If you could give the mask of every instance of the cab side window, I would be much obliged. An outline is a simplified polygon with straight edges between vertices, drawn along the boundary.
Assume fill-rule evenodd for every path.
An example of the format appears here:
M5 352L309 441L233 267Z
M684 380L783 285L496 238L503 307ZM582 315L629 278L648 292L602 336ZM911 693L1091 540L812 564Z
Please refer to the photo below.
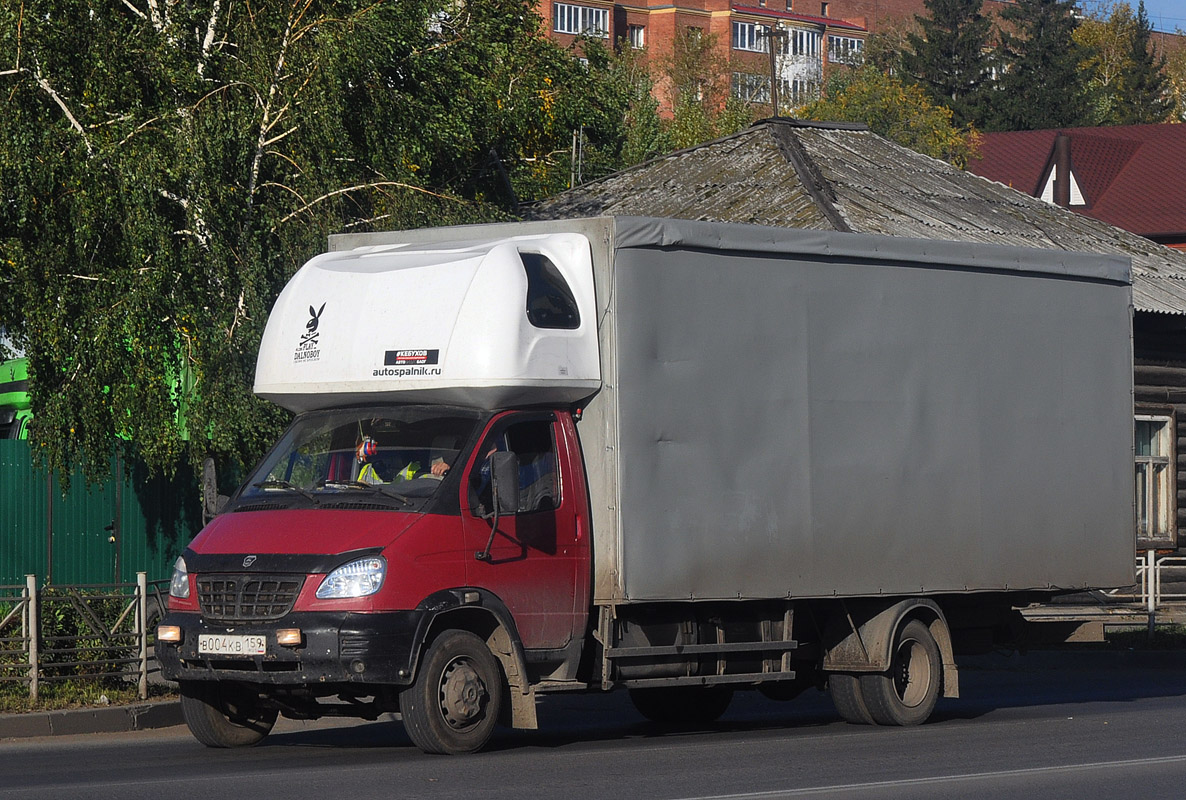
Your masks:
M557 479L555 447L552 432L551 418L517 422L495 429L482 444L479 450L480 459L470 477L469 488L471 508L485 512L492 507L490 484L489 456L497 451L515 452L519 463L519 515L552 510L559 506L559 484Z

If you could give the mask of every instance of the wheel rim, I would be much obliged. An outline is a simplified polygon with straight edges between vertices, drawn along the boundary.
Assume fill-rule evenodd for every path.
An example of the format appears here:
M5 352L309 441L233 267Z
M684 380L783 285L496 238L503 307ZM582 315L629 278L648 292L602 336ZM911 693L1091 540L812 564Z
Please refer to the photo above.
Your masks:
M911 639L900 642L895 659L894 682L896 694L903 705L911 708L919 706L927 696L933 679L930 661L924 646L916 640Z
M464 730L476 724L482 717L488 695L483 681L480 675L467 658L455 658L443 671L439 689L439 703L443 718L450 727L456 730Z

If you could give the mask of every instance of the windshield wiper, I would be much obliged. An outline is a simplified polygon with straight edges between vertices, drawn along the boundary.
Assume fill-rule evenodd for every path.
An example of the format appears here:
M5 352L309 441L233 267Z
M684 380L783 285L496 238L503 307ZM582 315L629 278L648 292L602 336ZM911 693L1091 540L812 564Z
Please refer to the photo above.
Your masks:
M252 484L253 487L259 489L282 489L294 492L317 504L317 498L310 492L285 480L266 480Z
M334 488L338 488L343 487L366 490L372 493L380 493L387 497L398 500L405 505L411 505L411 500L404 495L396 491L387 484L372 484L361 481L353 480L332 480L323 482L318 485Z

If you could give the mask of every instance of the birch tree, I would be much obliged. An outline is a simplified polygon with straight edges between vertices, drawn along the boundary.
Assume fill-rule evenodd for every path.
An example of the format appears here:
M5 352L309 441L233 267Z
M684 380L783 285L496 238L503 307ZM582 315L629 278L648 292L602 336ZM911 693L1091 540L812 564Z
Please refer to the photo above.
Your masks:
M572 123L549 110L559 86L582 80L580 66L540 36L538 19L510 0L413 0L358 2L207 0L9 0L0 7L0 324L30 359L34 450L55 470L81 463L93 477L103 473L112 446L134 452L156 470L211 453L228 462L253 460L274 436L286 415L251 396L254 356L271 302L297 265L321 247L328 231L410 227L505 218L521 189L540 185L538 156L566 151Z

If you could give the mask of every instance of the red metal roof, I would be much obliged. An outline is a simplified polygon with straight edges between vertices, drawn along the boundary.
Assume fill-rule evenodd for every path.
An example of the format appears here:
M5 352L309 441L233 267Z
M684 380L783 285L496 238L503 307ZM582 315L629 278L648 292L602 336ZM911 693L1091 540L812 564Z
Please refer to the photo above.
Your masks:
M1086 200L1087 206L1070 206L1072 210L1147 237L1175 237L1186 242L1186 125L1178 124L1147 125L1010 132L984 134L979 158L969 162L968 171L1038 197L1048 173L1054 141L1059 132L1071 138L1071 170Z
M772 17L780 19L810 23L833 28L865 32L865 28L854 23L841 19L796 13L755 6L749 6L733 3L732 10L741 13Z

